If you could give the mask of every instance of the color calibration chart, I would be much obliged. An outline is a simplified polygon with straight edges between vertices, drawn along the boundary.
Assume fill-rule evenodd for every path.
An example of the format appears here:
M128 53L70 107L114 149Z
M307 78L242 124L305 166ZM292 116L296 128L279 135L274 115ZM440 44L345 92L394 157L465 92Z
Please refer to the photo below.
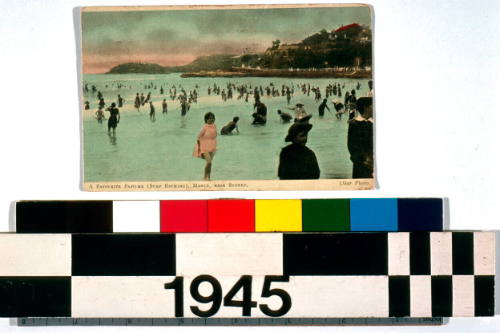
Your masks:
M322 324L314 319L357 318L362 319L494 316L495 232L465 231L457 232L443 231L443 203L441 199L313 199L307 200L187 200L151 201L23 201L16 204L16 233L0 234L0 317L107 319L145 318L175 320L172 324L271 324L275 323Z
M124 232L170 232L174 233L195 232L201 233L210 232L306 232L345 231L443 231L443 204L441 199L428 199L333 199L285 200L240 200L236 199L200 200L132 201L30 201L18 202L16 206L16 232L21 233L101 233Z

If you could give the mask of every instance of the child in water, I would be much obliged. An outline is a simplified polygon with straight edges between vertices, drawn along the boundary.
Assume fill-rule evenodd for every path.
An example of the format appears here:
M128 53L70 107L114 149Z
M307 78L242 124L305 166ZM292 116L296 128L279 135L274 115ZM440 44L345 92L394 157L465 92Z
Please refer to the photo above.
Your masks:
M293 117L288 113L287 112L283 112L280 110L277 111L277 112L280 117L282 123L289 123Z
M197 138L197 142L194 149L193 156L198 157L205 159L206 163L204 171L204 176L203 180L210 180L211 171L212 163L216 150L217 146L217 130L215 124L215 115L211 112L207 112L204 117L205 123L200 132Z
M99 108L95 113L96 118L99 124L102 124L102 120L105 119L104 111L103 111L102 107L99 107Z
M239 135L239 130L237 124L238 120L239 122L239 117L234 117L232 121L230 121L227 125L222 128L220 134L223 135L228 135L232 134L232 131L235 130Z

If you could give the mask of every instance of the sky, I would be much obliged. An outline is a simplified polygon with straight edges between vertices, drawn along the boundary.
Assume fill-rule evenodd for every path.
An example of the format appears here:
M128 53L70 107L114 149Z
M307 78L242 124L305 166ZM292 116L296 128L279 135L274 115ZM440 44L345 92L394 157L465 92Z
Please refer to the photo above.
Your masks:
M82 57L84 73L102 73L119 64L129 62L141 62L154 63L166 66L186 65L200 56L218 54L239 54L264 51L271 46L273 40L279 39L283 43L295 43L323 29L333 30L341 26L355 22L360 24L371 25L371 15L369 7L325 7L321 8L302 8L182 10L100 11L82 11Z

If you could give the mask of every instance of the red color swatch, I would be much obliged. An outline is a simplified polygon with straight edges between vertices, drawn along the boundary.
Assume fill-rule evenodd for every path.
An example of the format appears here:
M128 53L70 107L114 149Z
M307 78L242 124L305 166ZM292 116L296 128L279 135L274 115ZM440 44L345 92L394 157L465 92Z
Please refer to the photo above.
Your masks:
M207 200L168 200L164 201L160 201L160 232L207 232Z
M255 232L255 204L254 200L208 200L208 232Z

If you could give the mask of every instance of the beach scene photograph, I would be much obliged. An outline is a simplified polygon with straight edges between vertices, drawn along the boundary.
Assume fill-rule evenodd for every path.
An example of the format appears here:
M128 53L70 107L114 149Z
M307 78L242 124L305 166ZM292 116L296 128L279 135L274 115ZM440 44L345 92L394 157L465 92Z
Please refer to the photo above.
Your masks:
M374 89L372 51L372 8L366 5L254 5L248 6L85 7L81 9L81 56L82 164L83 190L93 191L210 190L324 190L370 189L374 188L373 107Z

